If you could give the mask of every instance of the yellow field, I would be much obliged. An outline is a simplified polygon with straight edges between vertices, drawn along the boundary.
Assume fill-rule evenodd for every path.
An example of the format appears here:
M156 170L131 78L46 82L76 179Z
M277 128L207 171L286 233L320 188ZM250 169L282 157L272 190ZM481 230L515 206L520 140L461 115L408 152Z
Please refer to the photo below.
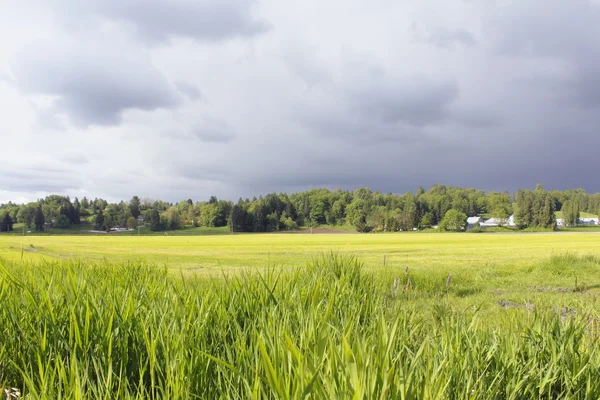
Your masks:
M570 253L600 255L600 235L572 233L554 234L434 234L405 233L401 234L368 234L364 235L346 234L279 234L200 236L179 237L171 236L126 237L72 236L0 236L0 257L5 259L30 261L64 259L117 262L130 261L142 261L161 264L167 263L168 268L198 270L211 270L264 267L268 266L299 266L317 256L330 251L357 256L370 267L382 267L385 255L387 267L410 265L419 268L457 268L529 265L559 254Z

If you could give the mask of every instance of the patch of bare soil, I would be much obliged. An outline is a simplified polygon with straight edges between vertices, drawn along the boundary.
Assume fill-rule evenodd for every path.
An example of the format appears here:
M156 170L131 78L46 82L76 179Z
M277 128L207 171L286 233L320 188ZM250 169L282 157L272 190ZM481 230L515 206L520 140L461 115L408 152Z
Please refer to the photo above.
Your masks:
M502 307L506 309L515 308L520 308L524 309L528 311L532 311L535 310L535 305L531 303L525 303L523 304L514 302L509 300L503 300L498 300L497 304Z

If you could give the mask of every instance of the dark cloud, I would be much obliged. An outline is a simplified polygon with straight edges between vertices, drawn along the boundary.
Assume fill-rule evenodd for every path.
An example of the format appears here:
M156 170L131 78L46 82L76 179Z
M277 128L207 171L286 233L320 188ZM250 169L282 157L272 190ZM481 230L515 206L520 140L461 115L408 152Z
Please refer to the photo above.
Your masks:
M201 92L199 88L195 85L191 83L182 81L177 81L173 83L179 91L185 95L192 101L198 101L201 97Z
M206 199L212 194L229 199L274 191L298 191L318 186L351 189L361 186L399 193L438 183L498 190L513 190L542 183L548 188L583 187L590 191L600 190L595 174L600 165L596 150L600 148L600 53L596 42L600 34L600 6L586 0L512 0L487 2L416 0L401 2L382 1L356 4L335 0L326 8L317 0L296 1L293 7L276 0L197 0L69 1L37 2L35 11L28 2L11 2L22 10L13 26L0 25L0 45L16 58L16 62L0 71L13 71L16 89L0 91L0 107L11 110L0 121L0 132L17 132L5 139L7 164L13 166L35 154L51 154L60 165L73 168L44 175L43 166L20 177L0 173L0 190L11 185L33 193L40 189L80 187L94 196L130 197L134 194L176 201L188 197ZM34 37L48 37L45 43L30 43ZM92 162L85 162L89 151L95 151ZM268 31L266 20L278 28Z
M183 160L183 161L175 163L171 166L170 170L175 176L194 181L212 181L221 182L232 179L233 174L226 165L218 166L208 164L201 162L190 162Z
M252 36L266 32L271 29L271 25L266 21L253 16L254 0L130 0L126 1L116 0L93 0L77 5L82 8L113 21L122 21L132 26L137 35L144 40L154 43L163 42L172 37L182 37L201 40L221 40L232 37L241 36Z
M134 49L100 40L96 41L89 38L67 43L62 45L51 42L39 42L28 46L18 55L15 68L18 86L26 93L48 95L56 98L54 105L56 112L64 112L75 125L84 127L90 125L117 125L121 120L122 111L134 109L151 111L160 108L171 108L176 106L180 100L178 93L161 72L153 66L148 56L138 49Z
M385 123L393 123L402 122L416 126L424 126L436 123L446 118L447 107L458 97L459 90L456 82L451 80L445 81L434 81L422 76L413 78L403 78L395 80L373 80L358 88L353 89L348 92L349 100L355 110L372 119L376 118Z
M600 35L600 4L589 0L575 0L567 2L552 0L545 2L543 8L536 0L511 1L499 8L498 12L490 14L485 20L484 30L491 42L495 50L506 56L516 56L538 62L542 71L551 66L557 72L547 77L546 85L556 88L554 95L572 106L595 107L600 105L600 53L598 49L597 39Z

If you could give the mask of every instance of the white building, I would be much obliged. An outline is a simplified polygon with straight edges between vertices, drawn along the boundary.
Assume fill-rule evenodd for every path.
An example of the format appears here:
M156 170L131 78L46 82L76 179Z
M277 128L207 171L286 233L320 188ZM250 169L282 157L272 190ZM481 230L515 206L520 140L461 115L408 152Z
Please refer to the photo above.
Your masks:
M512 227L516 226L515 222L514 221L514 215L512 215L507 219L503 220L496 218L491 218L487 220L480 224L480 227L483 228L491 227L504 226Z
M585 217L587 218L580 218L577 223L578 226L593 226L600 225L600 222L598 217L593 218L589 218ZM557 226L561 227L565 226L565 220L561 218L556 218Z
M471 229L475 227L478 222L480 224L484 222L484 219L481 217L475 216L473 217L468 217L467 220L467 229Z

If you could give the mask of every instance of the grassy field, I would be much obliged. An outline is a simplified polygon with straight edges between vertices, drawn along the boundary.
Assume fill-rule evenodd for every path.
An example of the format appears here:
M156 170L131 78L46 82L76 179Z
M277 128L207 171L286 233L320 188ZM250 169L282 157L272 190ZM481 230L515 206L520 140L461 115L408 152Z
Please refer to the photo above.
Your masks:
M599 216L596 214L594 214L586 212L580 212L580 218L596 218ZM556 213L555 211L556 218L560 218L561 219L563 218L563 214L562 211L557 211Z
M303 265L312 258L332 251L358 257L365 262L368 268L381 269L385 255L387 269L402 268L406 265L416 268L452 269L469 270L473 268L527 266L549 257L567 252L578 254L600 254L600 235L594 234L562 233L558 234L538 233L508 234L496 233L476 234L428 233L391 233L387 234L246 234L203 236L77 236L0 236L0 258L29 261L77 259L96 262L101 261L117 262L140 261L167 265L171 269L208 270L251 268L277 265L287 267L293 267Z
M0 384L28 393L31 398L360 398L436 399L557 398L600 398L600 304L600 235L579 233L471 234L403 233L399 234L281 234L197 236L0 236Z

